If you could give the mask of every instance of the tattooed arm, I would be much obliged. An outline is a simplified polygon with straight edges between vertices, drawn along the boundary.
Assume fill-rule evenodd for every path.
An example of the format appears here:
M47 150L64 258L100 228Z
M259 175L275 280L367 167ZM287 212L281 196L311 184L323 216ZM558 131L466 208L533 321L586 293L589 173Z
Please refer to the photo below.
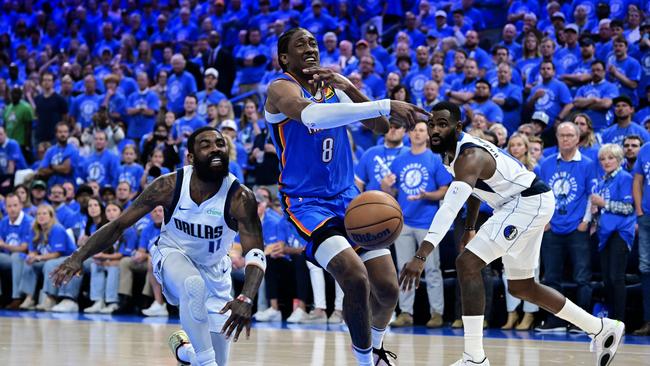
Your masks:
M257 214L257 203L252 191L242 185L234 195L233 200L230 210L230 215L237 220L241 244L244 256L252 249L264 250L261 222ZM251 319L252 313L252 303L245 302L236 299L226 304L221 312L224 313L228 310L232 311L230 317L224 324L222 331L228 338L234 332L234 341L237 341L242 330L246 328L246 337L248 338L250 334ZM264 271L259 267L255 265L249 265L245 267L245 280L241 294L250 299L254 299L264 276Z
M97 253L101 252L115 243L121 236L126 229L134 225L137 221L150 212L157 206L162 205L166 207L170 205L175 187L176 173L174 172L157 178L151 185L147 186L134 202L115 220L103 226L90 237L84 246L79 248L57 268L50 275L56 285L58 286L69 281L73 276L81 271L83 261Z

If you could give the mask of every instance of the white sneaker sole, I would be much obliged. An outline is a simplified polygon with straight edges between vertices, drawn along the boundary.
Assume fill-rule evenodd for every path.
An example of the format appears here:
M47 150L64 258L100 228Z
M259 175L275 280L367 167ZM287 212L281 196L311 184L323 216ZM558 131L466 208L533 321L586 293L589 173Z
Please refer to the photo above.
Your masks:
M622 340L623 336L625 332L625 325L621 322L622 326L614 328L614 331L606 335L603 344L603 351L598 355L597 366L606 366L610 365L614 358L616 354L618 348Z

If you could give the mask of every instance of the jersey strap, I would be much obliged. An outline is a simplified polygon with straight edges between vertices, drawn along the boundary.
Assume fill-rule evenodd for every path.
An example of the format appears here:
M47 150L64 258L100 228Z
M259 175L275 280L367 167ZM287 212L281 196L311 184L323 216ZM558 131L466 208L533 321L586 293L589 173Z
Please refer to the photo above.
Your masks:
M240 186L239 181L235 179L232 183L227 194L227 195L224 207L224 219L227 225L230 229L234 231L238 231L238 224L236 219L230 215L230 207L232 199L232 196L236 193Z
M168 224L179 200L181 192L184 174L184 168L179 168L176 172L176 178L174 194L172 203L170 207L164 210L165 215L164 219L166 224Z

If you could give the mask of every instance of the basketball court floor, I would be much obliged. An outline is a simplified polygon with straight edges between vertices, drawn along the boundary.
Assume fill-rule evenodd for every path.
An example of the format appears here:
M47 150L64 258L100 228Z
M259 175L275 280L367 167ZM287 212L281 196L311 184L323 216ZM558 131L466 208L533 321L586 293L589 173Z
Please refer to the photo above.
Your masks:
M179 327L177 319L158 319L127 316L64 314L25 312L21 313L0 311L0 365L7 366L45 365L49 366L76 365L115 366L176 365L167 346L167 337ZM257 365L273 366L296 365L318 366L323 365L354 366L355 362L351 355L349 336L340 326L330 327L323 325L289 325L285 323L255 324L250 340L243 337L232 348L230 366ZM595 365L595 359L589 351L588 337L568 335L541 336L532 332L490 330L486 332L485 346L492 365L521 366L560 365ZM463 348L462 331L446 328L439 330L428 330L422 327L391 331L385 339L386 348L398 354L397 364L401 366L414 365L447 366L461 356ZM650 365L650 337L627 336L612 365Z

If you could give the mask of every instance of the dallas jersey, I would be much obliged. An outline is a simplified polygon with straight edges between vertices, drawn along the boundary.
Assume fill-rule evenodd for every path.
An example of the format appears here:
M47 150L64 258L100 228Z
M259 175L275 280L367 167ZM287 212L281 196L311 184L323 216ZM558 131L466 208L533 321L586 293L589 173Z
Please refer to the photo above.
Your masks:
M351 149L345 126L335 128L318 130L309 128L299 121L290 119L282 113L272 114L265 110L266 121L271 124L271 135L280 162L279 189L283 194L292 197L314 197L327 198L335 196L347 189L354 184L354 170ZM351 102L348 96L343 92L324 85L315 96L305 89L290 74L286 73L277 79L291 81L301 86L303 97L317 103L332 103Z
M205 266L213 266L220 262L227 255L236 234L237 227L235 219L229 216L230 197L239 188L239 183L234 175L230 174L224 179L218 192L198 206L190 197L190 182L193 171L193 166L186 166L177 170L176 185L173 202L171 209L165 208L165 218L161 228L160 236L156 245L161 249L166 248L173 248L180 251L197 264Z
M494 175L488 179L484 180L478 179L473 190L473 195L486 203L495 210L519 195L525 196L529 196L545 192L549 190L548 186L538 179L534 173L526 169L521 162L496 146L484 140L477 138L466 133L461 133L460 138L457 144L454 160L444 167L455 177L454 163L465 149L476 147L481 148L489 153L494 159L496 163L496 167Z

